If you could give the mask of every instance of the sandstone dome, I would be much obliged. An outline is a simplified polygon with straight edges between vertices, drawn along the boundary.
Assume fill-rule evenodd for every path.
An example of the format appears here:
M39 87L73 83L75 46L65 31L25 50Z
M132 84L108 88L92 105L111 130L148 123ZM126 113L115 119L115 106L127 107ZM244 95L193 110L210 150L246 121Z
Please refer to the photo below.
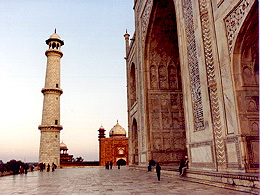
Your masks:
M60 149L67 149L67 146L64 142L63 144L63 140L60 144Z
M125 137L126 136L126 132L124 128L120 125L119 124L117 120L117 124L110 130L109 135L110 137L119 136L124 136Z

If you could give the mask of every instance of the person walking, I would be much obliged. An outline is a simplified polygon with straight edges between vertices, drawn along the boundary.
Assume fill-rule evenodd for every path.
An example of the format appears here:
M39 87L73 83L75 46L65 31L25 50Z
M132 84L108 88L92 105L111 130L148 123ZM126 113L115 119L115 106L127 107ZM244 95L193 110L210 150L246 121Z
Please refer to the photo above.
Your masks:
M105 167L108 171L109 169L109 162L108 162L105 164Z
M48 162L47 168L47 172L51 171L50 170L50 166Z
M182 169L185 165L185 163L184 159L181 159L180 162L179 171L179 175L183 174L182 173Z
M52 172L56 171L55 170L55 165L53 161L52 168Z
M24 170L26 175L27 173L27 169L28 171L29 167L27 163L24 165Z
M113 166L113 162L111 161L110 161L110 168L111 170Z
M160 181L161 169L160 165L158 164L160 163L157 163L156 170L158 181Z
M43 172L44 168L44 164L42 163L40 163L40 171Z

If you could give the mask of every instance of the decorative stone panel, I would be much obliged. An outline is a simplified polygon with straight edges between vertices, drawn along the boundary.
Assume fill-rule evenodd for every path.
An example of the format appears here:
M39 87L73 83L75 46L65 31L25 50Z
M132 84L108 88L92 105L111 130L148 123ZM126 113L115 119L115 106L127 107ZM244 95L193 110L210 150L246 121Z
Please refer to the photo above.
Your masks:
M225 152L224 147L223 132L221 124L220 115L218 95L218 87L216 79L216 75L215 66L216 61L214 56L212 42L212 33L213 33L210 27L209 15L209 11L207 7L207 0L199 0L200 20L201 20L202 36L203 44L204 48L205 62L207 73L207 79L209 92L210 100L211 113L213 122L214 138L216 147L217 159L218 166L225 166Z
M198 62L198 55L196 47L197 43L196 42L194 29L193 14L192 1L190 0L184 0L182 1L183 7L185 24L185 28L187 39L188 64L190 76L191 88L192 102L193 106L194 124L195 131L204 130L204 123L203 108L201 92L201 87L200 74Z
M224 18L224 21L226 28L227 37L229 50L229 54L231 55L233 51L234 43L235 42L233 42L237 32L240 27L242 22L246 16L246 11L247 13L250 3L249 5L249 0L242 0L236 5L235 9Z

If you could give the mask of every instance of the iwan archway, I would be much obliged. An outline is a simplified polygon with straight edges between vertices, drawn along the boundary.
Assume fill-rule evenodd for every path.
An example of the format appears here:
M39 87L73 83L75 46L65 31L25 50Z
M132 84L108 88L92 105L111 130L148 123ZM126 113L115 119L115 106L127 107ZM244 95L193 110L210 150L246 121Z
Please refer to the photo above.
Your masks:
M240 127L237 133L241 135L243 142L243 149L242 153L244 165L246 172L259 171L259 21L258 4L256 1L254 5L243 23L243 24L238 34L234 49L233 56L233 73L235 84L235 89L237 105L237 109Z
M185 126L183 106L183 97L180 65L176 18L175 9L173 0L165 0L163 1L154 1L149 22L148 28L145 39L144 51L144 72L147 72L144 76L144 82L146 101L146 133L148 152L148 161L153 160L162 164L177 164L181 158L187 155L186 144Z

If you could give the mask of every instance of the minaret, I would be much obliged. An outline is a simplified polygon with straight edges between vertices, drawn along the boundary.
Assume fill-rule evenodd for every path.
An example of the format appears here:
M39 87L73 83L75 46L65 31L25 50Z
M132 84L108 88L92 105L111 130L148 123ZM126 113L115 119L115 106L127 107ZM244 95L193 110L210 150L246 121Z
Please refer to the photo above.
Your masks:
M125 38L126 54L125 60L126 59L127 59L128 54L129 50L129 39L130 35L127 33L127 29L126 28L126 32L124 36Z
M40 145L39 158L39 162L43 163L52 165L53 161L59 168L60 162L60 132L63 128L60 124L60 96L63 92L60 87L60 60L63 55L60 49L64 42L56 32L55 28L55 33L50 36L46 43L50 48L44 53L47 57L47 64L45 82L45 87L41 91L44 95L42 116L42 120L41 124L38 128L41 132Z
M101 126L98 131L99 131L99 136L98 137L100 141L100 138L106 138L105 134L105 130L106 131L102 125Z
M104 165L104 156L103 149L104 151L103 143L104 139L101 138L106 138L105 131L106 131L102 125L101 126L98 131L99 131L99 137L98 135L99 140L98 138L99 144L99 165L102 166Z

